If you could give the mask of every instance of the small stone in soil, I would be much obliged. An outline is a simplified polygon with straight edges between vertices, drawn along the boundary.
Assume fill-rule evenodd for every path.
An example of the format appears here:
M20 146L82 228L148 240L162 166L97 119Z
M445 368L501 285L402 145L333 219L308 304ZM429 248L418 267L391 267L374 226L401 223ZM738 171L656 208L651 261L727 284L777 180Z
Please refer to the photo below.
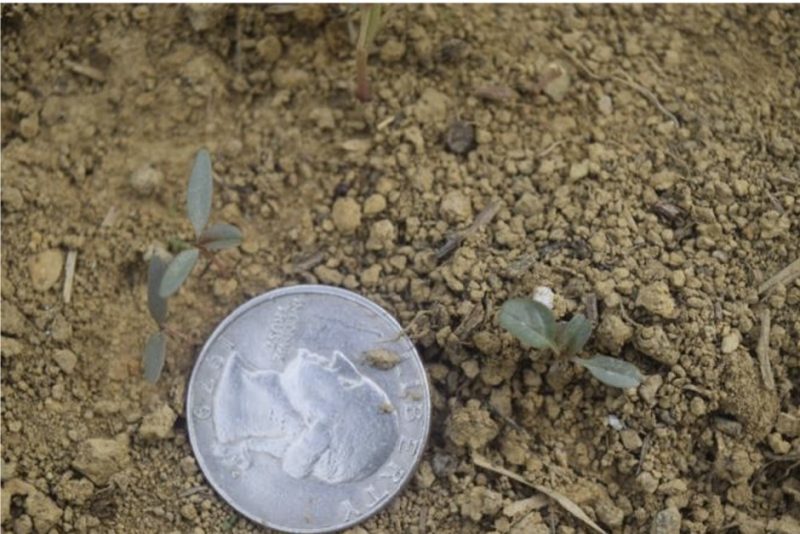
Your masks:
M130 463L128 442L114 439L93 438L85 441L79 446L77 456L72 464L74 468L85 475L97 485L102 486L108 484L111 476L120 471Z
M387 250L393 248L396 235L396 230L393 223L389 219L384 219L374 223L371 228L369 237L366 244L367 250L372 250L376 251L381 250Z
M729 354L733 352L738 348L740 341L740 337L738 331L735 331L723 337L721 344L721 352L724 354Z
M617 527L621 526L624 520L625 516L624 512L611 501L609 500L601 499L595 506L597 517L601 522L611 527Z
M268 64L273 63L279 59L282 54L282 45L277 36L270 35L257 42L256 46L256 50L260 57Z
M543 92L554 101L558 102L562 100L566 94L571 84L570 76L564 67L558 63L555 62L548 64L542 77L544 81Z
M24 345L19 341L13 338L4 336L0 340L0 351L3 357L12 357L21 354L24 349Z
M164 439L169 436L173 426L177 417L175 413L169 405L164 404L153 412L144 417L141 425L138 431L139 436L146 440L155 440Z
M61 368L64 373L71 374L77 364L77 356L71 351L67 349L62 349L55 352L53 357L58 366Z
M682 520L681 515L679 510L675 508L666 508L657 514L651 526L650 534L679 534Z
M2 308L2 321L0 321L0 328L3 334L18 335L25 333L26 327L26 318L16 306L4 300Z
M334 203L331 216L334 224L339 231L345 235L351 234L357 230L361 223L361 206L354 199L347 197L343 197L336 200Z
M474 450L481 448L497 436L499 429L487 410L483 409L479 401L471 398L464 407L456 408L449 419L446 433L455 444L461 446L465 445Z
M377 192L366 199L364 203L363 210L364 215L367 216L373 215L382 212L386 207L386 198L382 195Z
M640 449L643 443L637 432L634 430L629 429L621 431L620 436L623 445L626 449L630 451L634 451Z
M406 50L406 45L402 42L395 39L390 39L381 47L380 54L381 63L394 63L401 60L405 54Z
M467 517L476 522L480 521L483 516L494 516L499 512L503 504L503 498L502 494L482 486L475 486L466 494L460 495L458 499L461 515Z
M611 98L607 95L603 94L598 100L597 105L598 109L603 115L608 116L613 113L613 104Z
M61 517L63 512L49 497L34 489L28 496L25 502L25 509L32 519L37 532L48 532L56 525Z
M130 186L141 196L149 196L159 188L163 182L164 178L163 173L151 165L147 164L139 168L133 172L130 178Z
M620 316L612 313L605 313L597 330L597 338L602 347L613 354L618 354L624 345L632 339L634 331L632 327L626 323Z
M652 314L661 316L665 318L675 318L678 314L675 302L666 283L662 281L658 281L642 288L637 296L636 305L644 308Z
M440 206L441 213L444 219L452 223L465 222L471 219L473 212L470 198L460 190L454 190L447 193L442 200Z
M475 132L474 126L467 122L459 120L455 120L449 126L445 136L445 143L446 147L450 152L461 155L468 153L476 147Z
M453 38L445 41L442 45L439 51L439 59L445 63L456 63L462 58L467 50L468 46L467 42L457 38Z
M64 261L63 254L60 250L52 249L39 253L30 259L29 267L32 285L35 290L40 291L46 291L55 285L61 274Z
M8 186L10 187L4 187L2 197L2 202L8 211L17 211L23 208L24 204L24 199L21 193L18 189Z

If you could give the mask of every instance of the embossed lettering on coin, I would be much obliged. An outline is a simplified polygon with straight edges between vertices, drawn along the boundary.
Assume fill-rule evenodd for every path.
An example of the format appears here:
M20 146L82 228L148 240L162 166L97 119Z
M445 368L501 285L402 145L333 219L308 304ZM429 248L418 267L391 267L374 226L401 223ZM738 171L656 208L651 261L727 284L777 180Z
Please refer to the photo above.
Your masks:
M348 291L322 286L301 286L265 293L236 310L215 330L198 359L188 388L187 409L190 440L203 472L219 494L242 513L265 526L293 532L324 532L342 529L359 522L385 506L410 478L425 446L430 418L430 395L424 370L413 346L392 317L370 301ZM391 365L385 363L387 354L392 356Z

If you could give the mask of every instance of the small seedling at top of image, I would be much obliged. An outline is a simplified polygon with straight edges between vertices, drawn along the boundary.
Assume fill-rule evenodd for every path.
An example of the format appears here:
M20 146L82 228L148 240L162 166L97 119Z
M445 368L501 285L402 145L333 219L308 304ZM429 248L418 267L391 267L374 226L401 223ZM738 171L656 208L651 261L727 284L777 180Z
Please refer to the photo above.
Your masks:
M363 102L370 100L371 96L367 71L369 53L382 22L382 7L380 4L364 5L360 9L360 24L358 38L356 44L356 85L355 94L358 99Z
M158 326L158 331L150 335L146 343L143 355L144 378L153 383L157 381L164 366L168 334L175 334L166 324L168 306L166 300L180 289L196 265L200 256L205 257L210 263L214 261L216 252L237 247L243 240L241 231L235 226L225 223L208 224L212 205L213 178L210 154L206 149L200 149L196 155L188 184L186 209L188 217L194 229L195 241L167 262L154 252L151 258L148 271L148 309L151 316Z
M610 386L625 389L636 387L645 378L636 366L623 360L597 354L587 359L576 356L581 352L591 336L592 325L582 314L576 314L567 322L556 322L552 310L539 301L525 298L516 298L507 301L502 305L499 317L499 324L525 345L542 350L552 350L557 357L568 359L585 368L598 380Z

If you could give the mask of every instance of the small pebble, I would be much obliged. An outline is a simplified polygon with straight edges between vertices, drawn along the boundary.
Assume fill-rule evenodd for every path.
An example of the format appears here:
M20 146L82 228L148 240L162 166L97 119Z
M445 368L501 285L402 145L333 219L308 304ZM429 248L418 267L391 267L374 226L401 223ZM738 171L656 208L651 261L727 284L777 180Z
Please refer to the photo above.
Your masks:
M39 132L39 122L38 115L34 114L24 118L20 122L20 132L24 138L31 139L37 136Z
M19 211L24 205L24 198L19 190L10 186L4 186L2 193L2 202L8 211Z
M443 42L439 51L439 58L444 63L455 63L462 59L468 48L468 43L458 38L452 38Z
M473 212L471 200L465 193L459 190L454 190L445 194L440 205L440 210L444 219L452 223L466 222L472 219Z
M159 188L163 182L164 178L163 173L155 168L151 165L147 164L139 168L133 172L130 178L130 185L140 196L149 196Z
M674 299L670 293L668 285L662 281L658 281L641 288L636 300L636 305L644 308L651 313L666 318L675 318L679 314Z
M561 64L553 62L547 65L543 77L547 80L543 88L544 93L557 103L562 100L569 89L571 82L569 74Z
M193 522L198 518L198 514L195 506L191 503L185 503L180 509L181 516L188 521Z
M71 374L74 370L77 364L78 358L73 352L67 349L64 349L55 351L53 358L62 371L67 374Z
M476 148L475 129L473 125L467 122L459 120L455 120L449 126L445 135L445 143L446 147L450 152L461 155L465 154Z
M679 534L681 525L682 518L680 512L677 508L670 507L660 511L656 516L651 525L650 534Z
M707 410L706 403L704 399L700 397L694 397L690 402L689 407L692 414L699 417L705 415Z
M639 395L646 404L650 406L655 405L657 393L663 382L663 378L659 375L655 374L647 377L639 388Z
M721 350L723 354L729 354L735 351L739 347L740 341L740 336L737 330L723 337L721 344Z
M256 43L256 51L262 60L269 64L271 64L278 60L281 56L283 51L281 42L276 35L270 35L265 37Z
M623 445L626 449L630 451L634 451L639 450L642 446L642 441L637 432L628 428L627 430L621 431L620 436Z
M406 45L401 41L394 39L390 39L380 48L380 58L383 63L394 63L400 61L406 53Z
M360 278L361 283L366 287L370 288L376 286L380 280L382 270L382 266L379 264L375 264L362 271Z
M342 234L347 235L354 233L361 226L361 206L353 199L349 197L341 197L334 202L331 216L335 226Z
M157 440L164 439L170 436L172 429L177 418L176 414L167 403L161 405L158 409L144 417L138 431L139 436L146 440Z
M606 525L613 527L618 527L622 525L625 517L624 511L619 508L611 500L602 500L595 505L595 511L599 520Z
M613 113L613 105L610 96L606 95L602 95L598 100L597 107L598 105L598 109L603 115L608 116Z
M783 455L787 454L791 451L792 445L788 441L784 440L780 433L775 432L767 435L767 443L776 455Z
M386 199L382 194L376 193L367 198L364 203L363 212L365 216L368 216L380 213L385 209L387 204Z
M372 250L376 251L381 250L387 250L393 248L396 235L396 230L394 225L389 219L385 219L376 222L372 225L366 245L367 250Z
M30 260L29 267L32 285L35 290L40 291L46 291L54 286L60 277L64 261L64 255L60 250L52 249L40 253L34 256Z
M650 494L654 494L658 487L658 480L649 472L646 471L639 474L636 478L636 482L639 487L646 493Z
M571 181L579 180L586 177L589 171L589 160L584 160L584 161L573 163L570 168L569 177Z

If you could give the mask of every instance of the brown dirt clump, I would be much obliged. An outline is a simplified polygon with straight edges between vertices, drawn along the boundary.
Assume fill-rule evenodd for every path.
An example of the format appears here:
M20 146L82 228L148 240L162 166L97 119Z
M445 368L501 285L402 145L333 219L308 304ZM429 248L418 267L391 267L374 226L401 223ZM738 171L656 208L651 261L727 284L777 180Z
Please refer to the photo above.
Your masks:
M351 532L584 532L585 523L525 485L474 466L472 453L571 498L594 521L613 532L798 532L800 278L761 285L800 256L800 136L799 128L800 16L795 6L406 6L393 8L370 63L374 99L362 105L353 98L353 54L346 8L307 6L281 13L258 6L3 5L2 14L2 528L19 532L258 532L212 492L194 462L185 430L184 388L197 350L219 320L247 298L286 284L315 282L347 287L375 300L398 317L420 349L431 379L434 405L432 438L415 480L389 508ZM188 342L171 339L165 375L156 387L142 383L139 357L148 328L145 256L192 233L181 213L190 158L204 144L214 155L217 193L213 213L245 230L245 244L185 287L171 304L174 329L187 333ZM649 377L636 392L611 391L578 369L566 374L547 357L525 350L495 324L496 310L509 297L530 294L538 285L553 288L558 317L584 311L600 325L588 347L636 362ZM69 303L63 292L68 252L77 258Z

